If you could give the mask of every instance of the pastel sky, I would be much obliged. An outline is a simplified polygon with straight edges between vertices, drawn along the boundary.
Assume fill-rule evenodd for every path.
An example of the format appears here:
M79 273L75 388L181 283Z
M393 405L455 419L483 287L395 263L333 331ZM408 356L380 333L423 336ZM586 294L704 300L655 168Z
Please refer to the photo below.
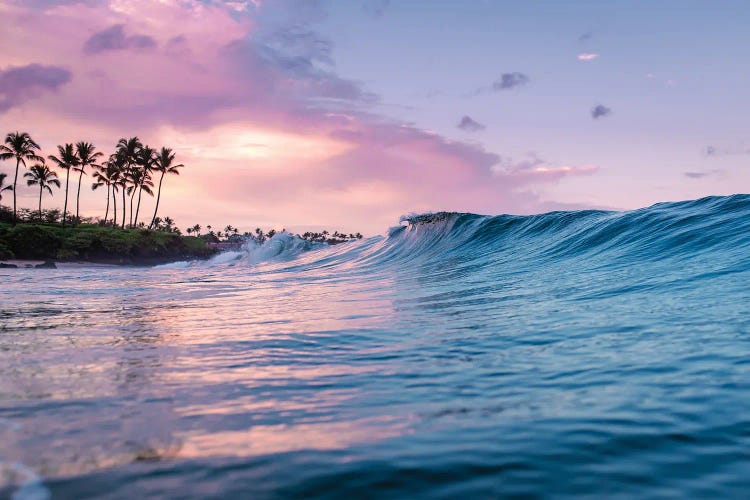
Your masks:
M109 154L120 137L136 135L153 147L171 146L186 166L182 176L168 178L160 212L176 219L179 226L201 225L303 229L326 228L377 234L396 224L401 214L436 210L527 214L559 209L600 207L626 209L658 202L748 191L750 184L750 29L750 3L745 0L575 1L253 0L0 0L0 132L29 131L49 155L57 144L87 139ZM86 190L81 204L86 215L104 215L104 193ZM35 207L36 192L25 188L19 191L20 206ZM44 206L62 206L61 192ZM11 173L14 165L6 161L0 171Z

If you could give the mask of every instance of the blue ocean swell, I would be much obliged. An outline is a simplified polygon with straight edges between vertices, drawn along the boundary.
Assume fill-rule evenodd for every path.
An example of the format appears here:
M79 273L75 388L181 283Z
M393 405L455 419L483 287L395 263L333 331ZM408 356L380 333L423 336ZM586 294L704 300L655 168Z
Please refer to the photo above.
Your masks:
M252 248L208 262L161 269L61 269L50 274L3 271L0 341L0 424L5 446L1 460L22 463L41 477L52 493L63 497L162 495L192 497L252 496L259 498L586 496L595 497L740 496L750 488L750 231L750 196L738 195L659 205L630 212L583 211L524 216L442 213L411 217L386 235L332 247L304 244L290 235L278 235L268 247Z

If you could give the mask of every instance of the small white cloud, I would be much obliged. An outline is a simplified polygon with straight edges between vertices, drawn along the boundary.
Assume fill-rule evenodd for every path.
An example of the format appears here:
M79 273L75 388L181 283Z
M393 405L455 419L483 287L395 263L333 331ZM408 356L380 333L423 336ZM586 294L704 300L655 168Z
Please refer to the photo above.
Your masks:
M596 165L564 165L560 166L545 166L534 168L533 171L539 173L548 173L571 174L583 174L594 173L600 170L600 167Z
M599 55L595 53L582 53L577 56L578 60L585 61L591 61L599 57Z

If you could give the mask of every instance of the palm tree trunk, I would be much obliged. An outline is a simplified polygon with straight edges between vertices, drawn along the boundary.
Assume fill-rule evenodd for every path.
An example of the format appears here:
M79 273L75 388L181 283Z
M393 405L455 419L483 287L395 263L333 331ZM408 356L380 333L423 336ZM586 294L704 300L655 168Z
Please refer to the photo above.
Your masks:
M125 227L125 220L126 216L125 211L126 207L125 200L125 190L123 185L122 188L122 229L126 228Z
M160 194L162 186L163 179L166 172L162 170L162 172L159 183L156 203L154 213L151 224L149 227L153 227L157 215L160 199Z
M38 209L39 219L40 224L42 221L42 211L41 207L43 190L43 186L41 182L40 183L40 192Z
M81 184L83 172L83 167L81 167L81 171L79 175L78 188L77 192L76 205L76 220L79 221L79 204L80 194Z
M17 222L16 207L16 187L19 168L20 163L20 159L17 158L13 188L13 225L15 226Z
M135 223L137 226L137 222L139 214L139 210L141 201L141 197L143 188L143 182L141 182L139 189L137 206L135 216Z
M135 187L132 194L130 197L130 228L134 227L133 224L133 203L135 195Z
M68 195L69 177L70 169L69 167L66 171L66 181L65 198L64 205L63 220L62 227L65 228L66 222L67 205L68 199Z
M110 200L110 187L107 183L107 202L106 206L104 222L106 226L108 216Z
M117 200L116 193L114 185L112 187L113 211L113 224L116 228L117 224L117 208L116 204Z

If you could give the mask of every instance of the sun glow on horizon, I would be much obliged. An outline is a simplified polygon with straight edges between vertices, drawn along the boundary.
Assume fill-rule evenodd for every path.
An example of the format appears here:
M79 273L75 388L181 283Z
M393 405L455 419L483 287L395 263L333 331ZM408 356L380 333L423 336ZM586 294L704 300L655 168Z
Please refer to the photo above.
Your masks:
M302 158L309 162L321 161L344 154L352 149L352 145L344 141L320 135L302 134L238 123L229 123L204 131L193 132L169 127L162 129L158 135L161 142L175 145L187 158L214 161L218 160L237 163L252 170L259 169L279 168L280 163ZM244 160L264 160L245 163ZM295 168L302 166L295 162Z

